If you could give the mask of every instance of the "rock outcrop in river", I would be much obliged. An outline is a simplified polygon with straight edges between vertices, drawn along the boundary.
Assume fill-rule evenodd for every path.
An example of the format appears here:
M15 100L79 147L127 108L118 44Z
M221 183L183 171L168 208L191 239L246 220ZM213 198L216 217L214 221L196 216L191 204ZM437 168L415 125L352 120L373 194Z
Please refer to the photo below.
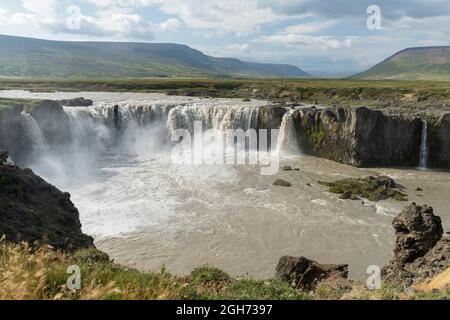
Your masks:
M7 241L15 242L24 241L31 243L37 242L47 244L59 249L73 249L93 247L93 238L82 233L78 211L70 200L70 194L62 192L36 175L29 169L22 169L17 166L5 163L2 155L0 166L0 237L5 236Z

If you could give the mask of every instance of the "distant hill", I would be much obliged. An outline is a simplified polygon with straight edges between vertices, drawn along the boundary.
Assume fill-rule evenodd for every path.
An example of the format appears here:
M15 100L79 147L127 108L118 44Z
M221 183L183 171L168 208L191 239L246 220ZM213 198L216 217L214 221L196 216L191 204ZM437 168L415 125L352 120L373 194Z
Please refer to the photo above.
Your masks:
M139 77L206 77L306 77L310 76L295 66L290 65L247 62L231 58L217 58L206 55L199 51L184 45L164 43L136 43L114 42L81 42L53 41L0 35L0 76L15 77L94 78Z
M450 80L450 46L443 46L441 47L425 47L409 48L401 51L388 58L370 69L361 73L352 76L352 78L361 79L383 79L406 80Z

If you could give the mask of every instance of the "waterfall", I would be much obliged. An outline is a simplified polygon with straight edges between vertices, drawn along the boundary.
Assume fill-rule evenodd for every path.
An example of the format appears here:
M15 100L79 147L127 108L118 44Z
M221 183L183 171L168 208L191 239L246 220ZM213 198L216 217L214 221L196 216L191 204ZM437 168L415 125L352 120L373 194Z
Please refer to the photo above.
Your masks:
M229 129L241 129L245 130L252 129L257 129L258 117L258 107L252 106L212 106L200 104L195 104L191 105L182 105L171 109L167 117L167 128L171 131L178 129L186 129L193 132L193 126L195 121L201 121L203 125L204 129L217 129L223 131Z
M45 154L49 150L49 146L39 126L34 118L29 114L25 112L21 112L23 127L25 132L24 133L28 139L32 144L31 148L34 156L39 155Z
M288 154L292 155L299 154L300 150L296 131L293 118L293 114L298 110L292 109L287 111L283 116L278 139L278 143L277 147L280 154Z
M427 138L428 140L428 135L427 130L428 132L428 127L427 123L424 119L422 122L423 125L422 128L421 142L420 149L420 157L419 168L427 168L428 158L428 143Z

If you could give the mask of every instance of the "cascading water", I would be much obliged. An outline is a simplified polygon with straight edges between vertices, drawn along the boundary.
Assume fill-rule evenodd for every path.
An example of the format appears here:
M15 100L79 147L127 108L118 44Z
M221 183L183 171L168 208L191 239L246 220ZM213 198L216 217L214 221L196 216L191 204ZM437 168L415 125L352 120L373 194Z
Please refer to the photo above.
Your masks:
M300 150L296 131L293 118L293 113L298 112L297 109L291 109L284 114L280 128L280 131L278 139L278 145L277 147L280 154L295 155L300 153Z
M48 144L39 126L34 118L29 114L25 112L20 113L22 117L23 127L25 132L24 133L32 144L31 147L34 156L39 155L45 154L44 153L48 152L49 148Z
M419 168L425 169L427 168L428 160L428 127L427 123L424 119L422 122L423 123L422 130L421 140L420 151L420 157Z

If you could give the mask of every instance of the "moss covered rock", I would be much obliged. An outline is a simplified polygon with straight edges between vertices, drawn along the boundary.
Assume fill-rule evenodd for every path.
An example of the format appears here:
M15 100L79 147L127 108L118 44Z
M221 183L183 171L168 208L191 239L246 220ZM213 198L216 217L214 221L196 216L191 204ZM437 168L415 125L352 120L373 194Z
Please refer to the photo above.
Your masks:
M386 176L380 176L376 177L370 176L369 177L356 179L352 178L348 178L332 182L326 182L318 181L318 183L328 187L328 191L333 193L340 194L340 199L350 199L355 200L360 198L364 198L373 201L378 201L390 198L400 201L407 201L406 194L397 189L398 187L394 180Z

